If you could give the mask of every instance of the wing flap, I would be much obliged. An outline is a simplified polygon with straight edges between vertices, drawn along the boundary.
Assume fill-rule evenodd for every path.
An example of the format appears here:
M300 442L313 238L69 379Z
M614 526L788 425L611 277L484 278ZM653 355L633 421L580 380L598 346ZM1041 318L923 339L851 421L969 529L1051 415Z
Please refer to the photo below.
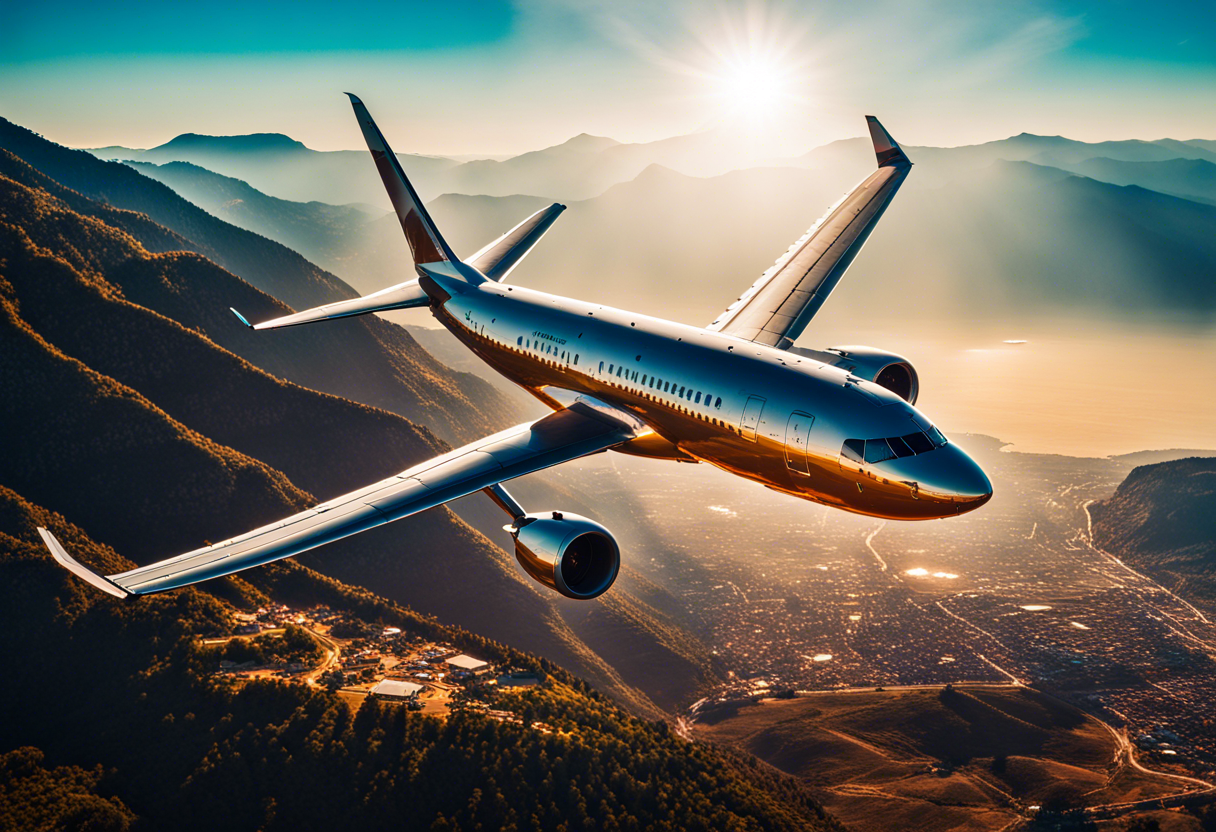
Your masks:
M784 349L791 345L824 303L860 250L910 170L911 162L877 120L866 116L879 168L832 207L799 240L708 328L755 342Z
M49 532L40 530L56 561L101 590L120 596L167 591L275 561L419 512L505 481L629 441L645 431L629 414L606 412L602 405L594 407L578 402L535 422L517 426L415 466L399 474L223 542L186 553L170 559L104 577L71 559Z

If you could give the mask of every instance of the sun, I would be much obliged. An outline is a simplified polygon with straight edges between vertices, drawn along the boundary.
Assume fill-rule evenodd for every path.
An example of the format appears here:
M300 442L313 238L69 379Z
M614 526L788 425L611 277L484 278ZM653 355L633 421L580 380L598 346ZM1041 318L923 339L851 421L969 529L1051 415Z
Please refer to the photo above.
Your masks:
M751 57L727 67L720 77L720 94L732 109L743 112L762 112L779 105L782 99L790 95L788 72L773 60L760 57Z

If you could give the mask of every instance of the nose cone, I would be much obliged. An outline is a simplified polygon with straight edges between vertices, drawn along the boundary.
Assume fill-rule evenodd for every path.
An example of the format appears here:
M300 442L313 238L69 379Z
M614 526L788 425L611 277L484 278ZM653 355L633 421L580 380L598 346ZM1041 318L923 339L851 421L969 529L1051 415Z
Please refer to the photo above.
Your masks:
M973 510L983 505L992 498L992 485L984 471L968 454L956 445L948 444L924 456L928 459L941 454L940 459L935 460L927 482L922 483L922 488L952 498L957 505L959 513Z
M899 480L916 482L922 496L939 505L944 503L953 506L953 512L944 506L949 514L958 514L976 509L988 502L992 495L992 486L987 476L977 463L964 451L956 445L951 443L926 453L882 463L880 467L887 467Z

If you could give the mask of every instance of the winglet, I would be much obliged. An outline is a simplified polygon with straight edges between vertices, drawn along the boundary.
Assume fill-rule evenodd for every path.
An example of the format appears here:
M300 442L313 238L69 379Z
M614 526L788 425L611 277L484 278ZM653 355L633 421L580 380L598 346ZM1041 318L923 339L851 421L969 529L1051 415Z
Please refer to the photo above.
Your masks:
M913 164L904 153L898 144L874 116L867 115L866 119L879 167L909 167Z
M244 316L238 311L234 308L230 307L230 309L233 313L240 321L241 323L250 328L254 328Z
M68 555L56 538L46 528L38 527L38 531L44 543L50 551L53 557L59 564L95 587L116 597L124 598L133 596L134 594L105 577L84 566Z

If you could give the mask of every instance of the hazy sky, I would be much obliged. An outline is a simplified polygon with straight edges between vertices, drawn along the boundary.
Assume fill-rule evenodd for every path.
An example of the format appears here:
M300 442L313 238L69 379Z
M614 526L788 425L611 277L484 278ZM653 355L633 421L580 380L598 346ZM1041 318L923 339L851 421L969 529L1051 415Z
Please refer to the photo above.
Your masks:
M744 128L780 152L797 153L833 139L861 134L863 113L877 113L905 144L969 144L1025 131L1092 140L1115 138L1216 138L1216 5L1209 0L1051 0L996 3L949 0L847 2L663 4L628 0L561 0L321 3L214 0L170 3L44 0L38 3L4 3L0 13L0 114L68 145L150 147L183 132L226 134L282 131L319 150L362 147L342 90L360 93L399 151L457 154L519 152L557 143L583 131L638 142L725 124Z

